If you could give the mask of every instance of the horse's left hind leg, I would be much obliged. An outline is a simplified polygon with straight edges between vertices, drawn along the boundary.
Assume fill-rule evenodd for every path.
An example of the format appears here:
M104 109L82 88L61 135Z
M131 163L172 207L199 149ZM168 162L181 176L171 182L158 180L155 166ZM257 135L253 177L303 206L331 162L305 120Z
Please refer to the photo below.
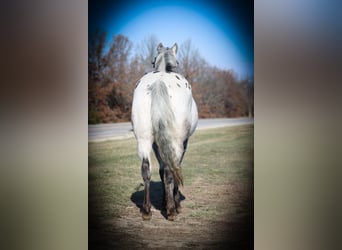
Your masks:
M152 215L151 209L150 192L150 181L151 177L150 164L149 160L144 158L142 162L142 168L141 166L142 175L144 182L144 201L142 211L142 216L143 220L150 220Z

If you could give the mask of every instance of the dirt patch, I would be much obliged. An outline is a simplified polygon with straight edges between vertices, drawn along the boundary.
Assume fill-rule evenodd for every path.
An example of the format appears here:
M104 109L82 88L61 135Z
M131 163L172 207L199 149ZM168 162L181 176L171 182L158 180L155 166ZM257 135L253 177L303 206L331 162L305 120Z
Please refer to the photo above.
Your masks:
M183 196L183 200L181 203L183 209L182 213L178 215L176 221L172 222L166 220L161 198L161 182L154 182L151 186L151 197L153 218L149 221L143 221L140 212L140 208L143 201L143 191L138 191L132 194L131 199L131 204L120 211L119 217L114 219L107 219L92 221L90 217L89 232L89 249L135 249L139 248L168 249L253 249L253 182L250 180L233 181L218 185L213 185L205 182L205 180L198 178L192 184L181 189Z

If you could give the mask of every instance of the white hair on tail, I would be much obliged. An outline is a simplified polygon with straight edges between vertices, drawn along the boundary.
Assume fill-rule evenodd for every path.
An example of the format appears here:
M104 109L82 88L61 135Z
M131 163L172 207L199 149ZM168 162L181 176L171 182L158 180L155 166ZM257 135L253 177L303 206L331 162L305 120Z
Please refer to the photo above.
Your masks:
M175 125L175 116L174 112L173 112L167 87L163 81L157 81L150 87L151 91L151 113L153 133L155 141L157 145L160 150L159 152L161 157L165 164L169 166L174 174L175 179L178 184L183 184L183 179L181 171L179 159L180 159L182 150L182 142L177 135Z

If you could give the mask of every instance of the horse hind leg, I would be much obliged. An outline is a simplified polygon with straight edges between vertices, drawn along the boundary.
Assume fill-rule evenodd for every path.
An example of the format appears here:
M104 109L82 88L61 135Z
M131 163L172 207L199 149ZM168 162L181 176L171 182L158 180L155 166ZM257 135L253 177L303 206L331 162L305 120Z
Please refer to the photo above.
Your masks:
M164 176L164 165L165 165L160 156L158 147L156 143L153 143L152 147L153 147L154 152L159 164L159 172L160 178L162 182L162 206L166 206L165 193Z
M172 221L175 219L177 212L176 214L174 195L174 180L173 175L168 165L164 169L164 177L165 195L166 205L167 219L171 221Z
M180 193L179 189L177 185L175 185L174 190L174 194L175 208L177 212L177 213L181 213L182 212L182 208L180 202Z
M180 193L178 185L175 184L174 189L174 194L175 206L177 213L181 213L182 209L180 202ZM188 142L188 137L183 143L183 152L181 157L180 162L179 164L181 165L184 155L186 151Z
M151 208L150 193L150 186L151 174L150 163L148 159L147 158L143 158L141 169L142 173L142 177L144 181L144 200L142 210L142 216L143 220L150 220L152 216Z

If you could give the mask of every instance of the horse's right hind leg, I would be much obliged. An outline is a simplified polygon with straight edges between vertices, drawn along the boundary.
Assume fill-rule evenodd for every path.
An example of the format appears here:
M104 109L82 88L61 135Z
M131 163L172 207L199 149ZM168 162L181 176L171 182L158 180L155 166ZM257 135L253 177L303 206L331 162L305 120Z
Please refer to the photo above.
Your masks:
M144 158L142 162L142 168L141 166L142 175L144 182L144 201L142 209L142 216L143 220L150 220L152 215L151 209L150 192L150 185L151 175L150 164L149 160Z
M160 156L158 147L156 143L153 143L152 147L153 147L154 152L159 164L159 172L160 178L162 182L162 205L165 206L166 206L165 193L164 176L164 164Z
M165 188L166 204L167 218L168 220L173 221L177 215L175 207L174 192L174 179L173 174L170 169L167 165L164 169L164 184Z
M175 185L174 190L174 194L175 206L177 213L181 213L182 212L182 208L180 202L180 193L179 189L177 185Z
M181 213L182 209L180 202L180 193L178 185L175 184L174 188L174 192L175 206L177 213ZM186 151L188 142L188 137L183 143L183 151L179 164L181 165L184 155Z

